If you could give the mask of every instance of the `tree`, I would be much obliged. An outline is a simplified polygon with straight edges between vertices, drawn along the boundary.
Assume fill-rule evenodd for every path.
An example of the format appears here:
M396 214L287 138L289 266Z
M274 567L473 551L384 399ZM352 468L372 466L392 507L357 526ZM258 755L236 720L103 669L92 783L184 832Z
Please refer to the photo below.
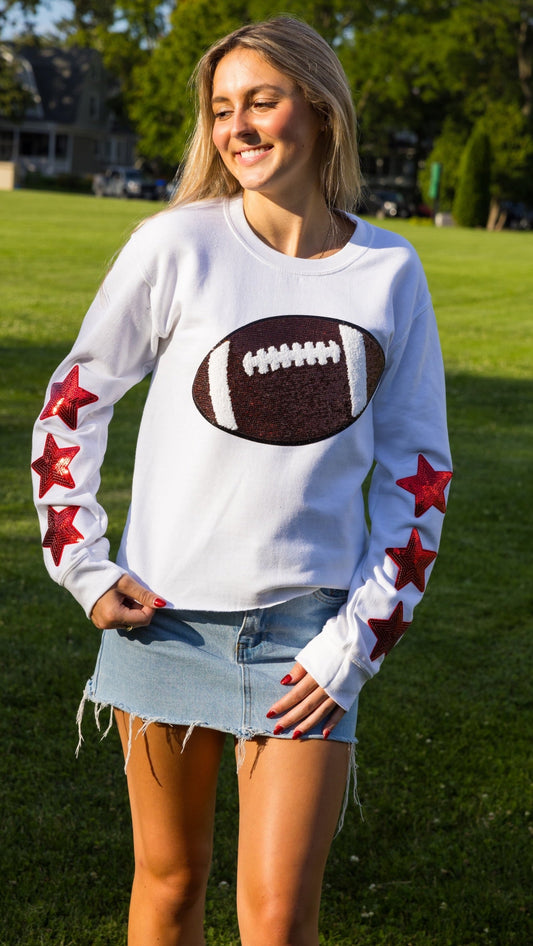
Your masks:
M430 202L429 190L431 166L435 161L441 164L442 170L440 182L439 209L443 211L451 211L453 200L457 186L460 160L468 137L468 133L462 124L457 125L453 119L447 118L444 122L441 132L435 141L432 149L419 176L419 183L425 200Z
M343 0L269 0L253 0L248 4L250 21L260 21L278 15L289 15L303 20L313 27L332 45L338 45L342 40L345 33L353 24L356 18L358 9L364 9L368 4L359 0L354 0L350 3Z
M12 15L22 14L25 19L30 22L32 17L35 13L40 4L40 0L1 0L0 5L0 35L2 34L6 26L10 24L10 20Z
M485 227L487 222L490 204L490 187L491 149L489 137L481 127L477 126L472 133L465 147L459 168L458 183L452 208L454 218L459 225L467 227Z
M24 85L21 81L16 58L9 49L0 47L0 116L10 121L18 121L22 119L27 109L33 102L33 94Z
M15 55L9 47L0 45L0 116L11 121L17 121L23 118L25 112L33 101L32 93L25 87L21 79ZM27 0L27 2L17 2L17 0L4 0L0 5L0 43L6 27L10 22L10 14L21 12L27 17L31 17L38 5L38 0Z
M481 120L492 141L492 187L494 200L527 195L533 200L533 159L531 152L533 137L533 0L455 0L454 4L443 0L392 0L382 4L372 4L372 17L356 22L356 27L340 46L340 54L350 78L360 122L362 147L380 153L386 149L391 131L404 128L414 131L418 138L418 158L425 158L433 145L428 161L440 160L444 166L442 189L443 204L452 202L461 151L476 123ZM429 177L427 171L422 175L423 183Z
M495 204L505 198L533 201L533 121L532 106L533 84L533 2L529 0L508 0L503 4L496 0L484 0L482 11L464 0L455 10L447 27L448 43L442 45L441 58L437 57L436 69L441 76L448 75L452 98L439 143L450 152L454 145L453 140L446 142L449 128L462 129L465 138L477 124L490 137L492 158L491 173L491 195ZM455 120L450 124L452 114Z
M84 46L105 45L106 40L112 40L117 34L125 37L139 49L151 50L165 33L167 13L170 4L161 0L118 0L110 3L105 0L72 0L72 16L58 22L57 27L62 34L66 35L71 43Z
M461 152L474 127L481 121L492 142L492 195L494 199L524 197L533 200L533 74L533 0L381 0L166 0L116 0L72 0L72 17L61 25L63 42L94 46L101 51L106 67L120 79L125 112L140 134L140 153L149 159L162 158L169 167L179 162L192 124L192 104L188 81L197 60L214 40L244 23L287 12L312 24L337 50L349 78L359 119L361 151L383 157L396 133L407 131L414 142L414 161L420 165L431 151L431 160L443 160L442 201L451 203ZM28 0L23 4L8 0L0 8L0 26L3 9L23 6L31 14L39 5L39 0Z
M159 159L170 168L176 168L182 156L193 121L193 104L189 80L198 59L214 41L249 20L248 4L242 0L181 0L170 16L170 31L161 40L148 60L135 69L129 103L129 112L140 135L139 146L140 153L149 159Z
M376 0L286 0L196 0L180 0L171 15L169 32L158 45L149 61L136 69L134 77L134 90L129 100L130 112L140 136L139 146L142 153L151 157L160 156L168 163L176 164L181 158L192 124L192 100L188 84L190 76L199 58L214 41L234 29L248 22L254 22L282 14L299 17L312 25L334 46L341 48L347 30L352 28L357 15L368 18L368 9Z

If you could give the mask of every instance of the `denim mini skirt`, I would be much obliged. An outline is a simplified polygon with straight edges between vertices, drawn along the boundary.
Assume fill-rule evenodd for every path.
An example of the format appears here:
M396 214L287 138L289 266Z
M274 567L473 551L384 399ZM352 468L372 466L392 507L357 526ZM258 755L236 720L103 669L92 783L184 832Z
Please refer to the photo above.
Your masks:
M88 681L80 708L79 724L86 700L94 702L97 721L101 710L107 708L117 708L149 723L163 723L184 726L191 730L198 726L229 733L239 740L272 735L277 721L265 716L273 703L289 691L280 682L292 668L297 653L318 633L346 600L346 592L334 589L320 589L274 606L240 612L211 612L167 610L156 611L150 626L133 631L118 629L104 631L93 677ZM329 739L354 744L357 715L357 700L332 731ZM323 722L301 738L322 738ZM275 738L292 738L294 726Z

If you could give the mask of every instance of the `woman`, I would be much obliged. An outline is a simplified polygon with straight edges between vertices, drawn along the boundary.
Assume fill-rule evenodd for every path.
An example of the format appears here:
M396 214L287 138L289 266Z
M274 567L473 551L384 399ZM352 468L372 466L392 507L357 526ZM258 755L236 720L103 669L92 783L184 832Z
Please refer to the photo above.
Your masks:
M239 29L206 52L197 69L199 110L196 130L173 206L139 227L117 260L87 315L72 352L55 373L36 430L33 468L47 564L53 577L72 591L103 636L97 667L83 698L112 708L123 741L134 831L135 865L128 943L201 945L205 893L211 857L217 772L226 735L236 738L239 792L238 913L243 946L317 946L321 880L345 792L360 689L409 625L436 556L450 476L442 365L434 317L420 262L407 242L348 213L359 192L355 123L348 85L334 53L310 27L285 17ZM117 564L109 562L105 514L95 499L113 402L150 371L152 379L139 434L130 509ZM367 531L361 486L373 466Z

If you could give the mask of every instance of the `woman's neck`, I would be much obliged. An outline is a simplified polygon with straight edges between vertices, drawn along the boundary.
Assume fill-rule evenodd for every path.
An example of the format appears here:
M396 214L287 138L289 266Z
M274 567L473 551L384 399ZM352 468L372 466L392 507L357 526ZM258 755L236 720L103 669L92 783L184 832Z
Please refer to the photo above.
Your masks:
M257 192L245 191L243 195L243 207L248 224L260 239L275 250L289 256L308 259L321 258L331 255L341 249L349 239L355 227L350 220L342 215L330 212L321 194L316 194L304 201L287 203L282 205Z

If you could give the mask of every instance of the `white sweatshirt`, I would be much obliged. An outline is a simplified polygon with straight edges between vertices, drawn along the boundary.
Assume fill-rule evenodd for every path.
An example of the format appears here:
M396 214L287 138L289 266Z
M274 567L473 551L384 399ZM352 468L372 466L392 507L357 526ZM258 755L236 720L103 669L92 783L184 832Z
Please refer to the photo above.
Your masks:
M96 600L127 570L175 609L230 611L270 606L323 587L350 589L346 606L296 658L345 710L411 622L413 610L423 594L437 552L451 471L446 425L443 371L436 325L424 274L413 248L400 237L358 218L352 240L335 255L314 261L288 257L265 245L249 228L239 198L188 205L153 216L134 233L107 276L84 321L72 351L53 375L35 431L32 468L46 564L52 577L70 590L89 615ZM129 514L116 564L108 560L107 517L96 497L114 402L151 371L152 379L139 432ZM362 484L373 467L368 503L369 531L366 524Z

